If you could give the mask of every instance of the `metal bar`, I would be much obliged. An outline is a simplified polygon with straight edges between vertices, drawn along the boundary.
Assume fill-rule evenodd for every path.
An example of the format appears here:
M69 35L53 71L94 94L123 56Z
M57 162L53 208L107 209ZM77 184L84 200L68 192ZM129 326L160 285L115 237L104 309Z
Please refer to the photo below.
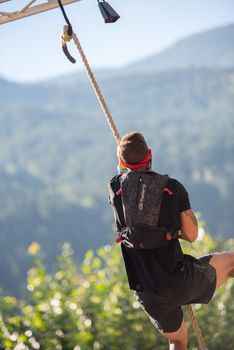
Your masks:
M0 3L2 3L10 1L11 0L0 0Z
M32 0L30 1L20 10L17 12L23 12L33 4L36 0Z
M57 0L53 0L55 1L47 1L46 3L27 8L22 12L17 11L13 12L8 15L0 15L0 25L6 23L23 18L47 11L53 9L57 8L59 6ZM81 0L62 0L63 5L66 5L74 3L79 1Z
M0 11L0 15L5 16L10 16L14 13L10 12ZM1 17L0 16L0 18L1 18Z

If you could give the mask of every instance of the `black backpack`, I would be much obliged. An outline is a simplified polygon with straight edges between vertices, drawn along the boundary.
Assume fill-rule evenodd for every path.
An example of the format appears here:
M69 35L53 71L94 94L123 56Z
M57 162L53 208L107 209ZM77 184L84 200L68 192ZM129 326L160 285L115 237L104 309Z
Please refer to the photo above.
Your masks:
M129 171L120 176L120 188L115 195L121 195L122 199L122 205L126 227L122 228L116 241L118 242L122 241L126 247L137 249L152 249L166 246L171 239L178 237L178 231L174 232L169 232L167 228L158 226L159 215L163 194L166 190L170 196L174 193L166 188L169 177L166 175L161 175L152 171L148 171L143 173Z

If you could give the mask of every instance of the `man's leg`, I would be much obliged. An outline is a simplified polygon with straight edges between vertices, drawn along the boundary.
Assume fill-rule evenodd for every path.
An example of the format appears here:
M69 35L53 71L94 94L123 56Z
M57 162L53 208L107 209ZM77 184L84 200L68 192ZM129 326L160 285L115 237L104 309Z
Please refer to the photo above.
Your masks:
M187 331L187 327L184 321L183 319L181 326L180 327L177 331L169 333L161 333L168 338L169 342L169 349L172 350L186 350L188 349L187 344L188 340Z
M183 320L183 314L182 307L177 305L177 302L174 301L174 289L167 288L159 290L161 292L137 292L137 299L144 310L153 324L160 332L164 336L168 338L169 344L169 350L187 350L187 328L185 323Z
M216 271L216 289L218 288L226 282L229 277L234 277L234 252L224 252L220 253L214 253L208 264L212 265ZM181 326L176 332L166 333L161 333L168 338L170 347L168 348L171 350L187 350L187 339L188 341L187 333L187 329L186 325L183 320Z
M216 281L216 289L218 289L221 285L225 283L228 278L233 277L234 277L234 252L224 252L220 253L215 253L212 257L208 264L212 265L215 268L217 280Z

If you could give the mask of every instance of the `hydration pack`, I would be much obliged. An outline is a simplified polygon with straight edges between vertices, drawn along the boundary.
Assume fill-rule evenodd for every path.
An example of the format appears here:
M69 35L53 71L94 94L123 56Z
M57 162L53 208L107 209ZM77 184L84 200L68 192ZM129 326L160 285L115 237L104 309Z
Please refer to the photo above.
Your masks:
M140 173L130 171L120 176L120 188L116 194L122 196L122 205L126 227L122 228L116 241L117 242L122 241L127 247L137 249L151 249L163 247L167 245L169 240L178 237L178 231L174 232L169 232L167 228L163 227L158 227L158 222L163 194L166 190L170 196L174 194L168 189L166 187L169 177L166 175L161 175L151 171Z

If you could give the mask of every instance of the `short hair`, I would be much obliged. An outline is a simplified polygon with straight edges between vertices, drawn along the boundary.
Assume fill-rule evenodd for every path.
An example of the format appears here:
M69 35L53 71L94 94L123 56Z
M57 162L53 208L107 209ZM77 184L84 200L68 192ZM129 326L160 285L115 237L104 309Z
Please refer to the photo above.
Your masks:
M124 135L120 141L118 146L118 150L119 158L125 162L131 164L135 164L139 163L144 160L147 155L148 151L148 147L144 137L141 133L134 131L133 131Z

